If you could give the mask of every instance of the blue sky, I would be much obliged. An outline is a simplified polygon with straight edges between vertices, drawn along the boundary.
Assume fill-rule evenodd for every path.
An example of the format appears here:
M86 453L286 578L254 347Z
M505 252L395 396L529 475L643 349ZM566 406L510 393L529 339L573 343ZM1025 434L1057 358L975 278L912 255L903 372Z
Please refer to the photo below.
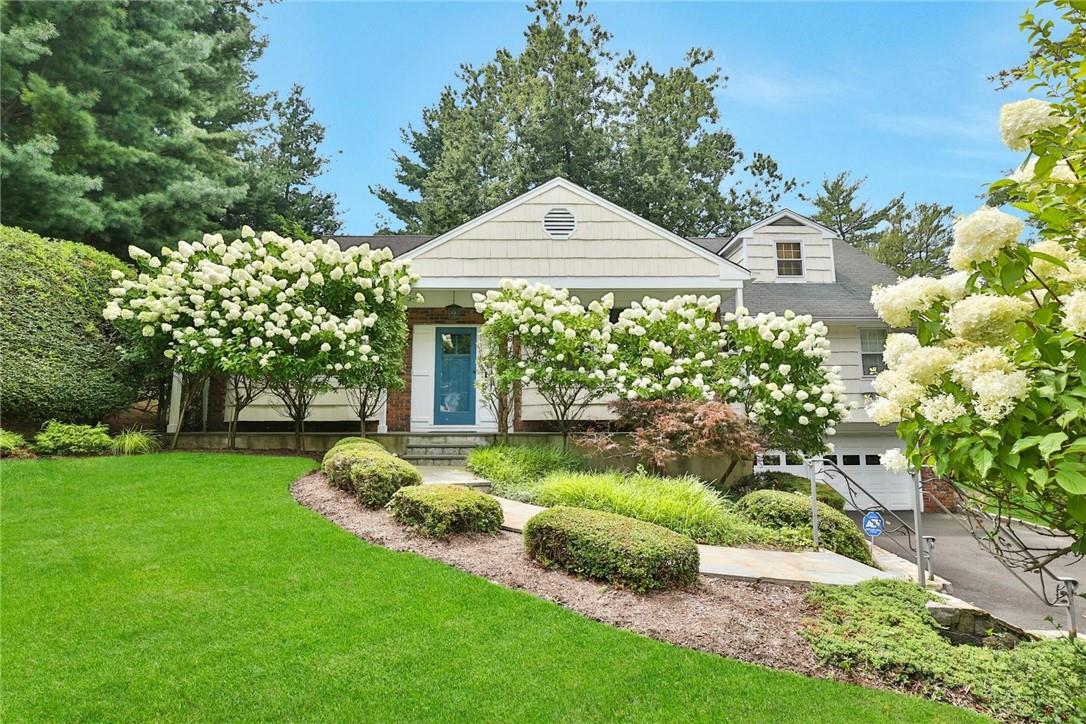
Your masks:
M1024 96L1022 90L996 92L986 77L1023 60L1029 47L1016 25L1027 3L636 3L598 2L589 5L613 35L615 49L630 50L660 68L678 64L689 46L711 47L730 82L719 96L724 125L734 133L742 149L769 152L787 173L815 187L822 177L845 169L868 178L866 193L877 204L905 191L907 200L943 202L964 213L976 207L980 190L1019 160L999 143L997 122L1000 105ZM347 234L371 234L384 207L368 191L369 184L393 182L392 148L400 148L399 128L418 120L423 107L434 102L460 63L482 64L501 46L519 50L529 17L522 3L382 3L298 1L263 7L260 28L271 44L257 66L259 87L285 93L293 82L302 83L328 133L323 151L333 159L320 185L339 194ZM808 206L793 197L786 204L803 212Z

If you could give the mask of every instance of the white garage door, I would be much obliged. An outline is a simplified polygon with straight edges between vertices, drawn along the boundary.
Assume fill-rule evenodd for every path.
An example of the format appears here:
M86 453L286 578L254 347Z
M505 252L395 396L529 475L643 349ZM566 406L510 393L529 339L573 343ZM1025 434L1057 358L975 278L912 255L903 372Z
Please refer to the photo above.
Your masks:
M887 448L904 446L896 436L879 436L839 435L834 439L835 453L825 457L834 462L850 477L886 508L893 510L911 510L913 498L911 477L907 474L891 473L881 466L878 458ZM767 452L756 459L755 471L781 470L804 477L808 474L800 459L774 452ZM854 490L856 506L852 505L845 481L827 469L824 479L846 498L846 509L876 507L869 498L858 491Z

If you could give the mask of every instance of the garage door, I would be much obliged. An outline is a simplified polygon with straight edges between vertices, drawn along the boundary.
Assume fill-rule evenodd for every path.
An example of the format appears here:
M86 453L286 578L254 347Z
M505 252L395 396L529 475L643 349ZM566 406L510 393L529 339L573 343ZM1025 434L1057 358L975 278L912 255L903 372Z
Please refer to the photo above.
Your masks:
M912 510L912 478L907 474L892 473L881 466L879 458L886 449L893 447L903 447L902 442L894 436L874 436L840 435L835 438L835 453L825 457L835 463L883 506L892 510ZM771 451L759 456L756 461L755 470L781 470L807 478L807 471L801 459ZM824 480L846 497L846 509L878 507L868 497L855 490L856 507L852 505L845 481L827 469Z

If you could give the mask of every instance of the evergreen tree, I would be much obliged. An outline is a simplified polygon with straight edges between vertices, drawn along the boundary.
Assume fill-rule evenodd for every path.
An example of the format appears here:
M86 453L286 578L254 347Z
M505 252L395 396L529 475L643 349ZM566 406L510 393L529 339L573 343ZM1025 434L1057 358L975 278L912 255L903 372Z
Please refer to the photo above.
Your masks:
M909 208L899 203L887 216L888 226L878 237L872 254L875 258L899 272L903 277L920 276L942 276L950 271L947 261L949 249L953 242L953 208L935 203L918 203Z
M250 125L258 120L266 101L251 92L252 63L263 51L264 41L255 35L251 4L243 1L111 2L8 2L0 6L4 48L0 97L3 214L5 223L16 224L45 235L71 238L117 252L133 242L151 248L218 227L228 206L243 197L247 190L246 174L237 157Z
M861 249L870 249L876 244L880 236L878 228L903 202L903 195L898 196L883 207L873 208L866 202L857 202L857 196L866 180L866 176L852 181L850 172L840 172L834 179L824 178L819 192L813 197L800 196L816 207L816 212L811 218L835 231L842 240Z
M721 115L714 96L726 80L718 70L704 70L713 58L711 51L691 49L683 65L661 73L629 53L621 56L610 48L611 37L581 0L566 14L559 0L534 0L524 51L518 55L502 48L482 67L462 66L457 75L461 87L445 89L436 104L423 110L421 127L406 127L401 137L408 150L396 154L395 180L403 189L380 186L371 189L409 233L441 233L553 177L562 176L682 235L725 235L737 231L764 214L796 182L784 179L772 159L759 153L746 158L730 133L719 126Z
M317 190L314 181L323 172L328 159L320 155L319 148L325 137L325 127L314 119L314 112L300 85L294 84L287 98L273 102L271 124L264 130L265 142L252 145L244 154L250 181L249 193L229 210L225 226L232 228L248 225L254 228L275 230L285 235L297 238L311 238L337 233L341 227L337 214L335 193Z

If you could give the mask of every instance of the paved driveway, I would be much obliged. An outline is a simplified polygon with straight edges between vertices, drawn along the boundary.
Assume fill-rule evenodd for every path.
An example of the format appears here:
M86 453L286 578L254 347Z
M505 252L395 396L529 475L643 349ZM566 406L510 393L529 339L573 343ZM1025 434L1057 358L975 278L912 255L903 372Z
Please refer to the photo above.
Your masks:
M954 595L979 606L1010 622L1027 629L1047 629L1056 627L1044 619L1051 615L1062 629L1067 627L1066 609L1046 606L994 558L982 549L978 543L946 513L927 513L923 519L924 534L936 536L934 568L936 574L951 581ZM1080 592L1086 592L1086 560L1067 556L1053 563L1050 568L1056 575L1076 577L1080 584ZM902 557L910 557L907 547L902 551L902 537L885 535L876 540L880 546ZM1079 598L1079 631L1086 631L1086 600ZM1022 574L1028 582L1035 584L1038 576ZM1029 532L1022 532L1022 538L1029 539ZM911 513L903 514L911 523ZM1033 535L1037 541L1044 539Z

